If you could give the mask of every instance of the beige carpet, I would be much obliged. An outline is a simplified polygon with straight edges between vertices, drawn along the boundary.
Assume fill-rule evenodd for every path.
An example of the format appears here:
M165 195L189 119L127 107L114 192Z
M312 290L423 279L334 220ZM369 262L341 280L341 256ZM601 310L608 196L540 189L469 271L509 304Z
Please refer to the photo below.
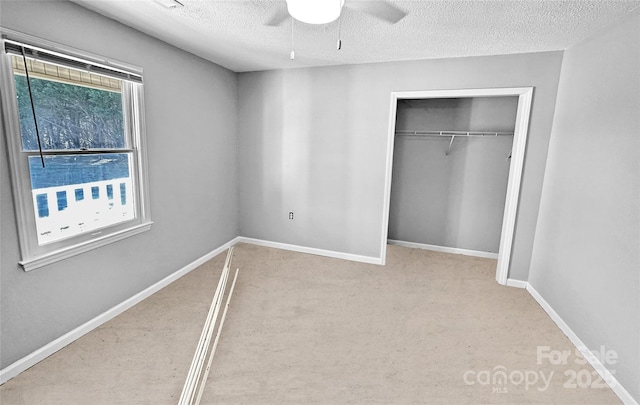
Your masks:
M419 404L500 403L614 404L620 402L609 388L602 388L592 367L578 365L573 353L564 364L554 366L546 359L537 359L537 350L575 350L573 346L525 290L500 286L494 281L496 261L393 246L389 247L386 267L351 262L242 244L236 247L232 268L241 270L202 403L209 404ZM1 404L177 404L224 261L224 253L0 387ZM591 380L590 389L571 378L578 374ZM506 381L500 381L501 372L506 373Z

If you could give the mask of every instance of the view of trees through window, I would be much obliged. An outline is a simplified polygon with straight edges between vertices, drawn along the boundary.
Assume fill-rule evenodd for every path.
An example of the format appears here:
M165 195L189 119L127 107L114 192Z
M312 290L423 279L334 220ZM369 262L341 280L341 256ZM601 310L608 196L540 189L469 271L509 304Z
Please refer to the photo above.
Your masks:
M78 85L42 78L30 77L31 93L35 109L41 146L45 152L63 151L63 153L45 153L43 168L40 156L32 154L28 158L39 245L73 236L135 218L130 174L131 154L121 150L127 147L124 127L122 94L117 91L105 90L85 85ZM24 75L14 74L23 151L28 152L38 151L38 140L27 80ZM99 154L84 154L93 149L106 150ZM68 154L75 150L78 154Z
M30 77L30 83L37 116L42 149L124 148L123 116L122 111L122 97L120 93ZM38 144L26 77L16 75L15 79L23 147L24 150L38 150Z

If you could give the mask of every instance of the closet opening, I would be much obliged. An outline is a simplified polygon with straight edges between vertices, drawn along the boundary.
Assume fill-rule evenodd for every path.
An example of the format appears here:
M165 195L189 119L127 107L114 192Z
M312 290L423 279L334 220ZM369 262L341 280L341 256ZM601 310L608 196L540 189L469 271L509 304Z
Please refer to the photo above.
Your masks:
M391 99L381 254L381 261L385 263L387 243L498 259L495 278L501 285L509 284L508 275L518 202L533 88L517 88L392 92Z

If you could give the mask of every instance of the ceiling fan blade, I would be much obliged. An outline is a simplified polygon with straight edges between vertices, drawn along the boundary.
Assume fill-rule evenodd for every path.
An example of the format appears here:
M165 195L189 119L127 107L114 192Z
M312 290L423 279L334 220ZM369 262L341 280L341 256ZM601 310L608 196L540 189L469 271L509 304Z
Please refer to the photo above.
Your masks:
M278 5L275 11L268 21L264 25L271 26L277 26L281 25L284 21L290 17L287 8L285 1L278 4Z
M345 6L358 11L369 14L375 17L388 22L394 24L404 18L407 14L405 11L385 1L379 0L353 0L345 2Z

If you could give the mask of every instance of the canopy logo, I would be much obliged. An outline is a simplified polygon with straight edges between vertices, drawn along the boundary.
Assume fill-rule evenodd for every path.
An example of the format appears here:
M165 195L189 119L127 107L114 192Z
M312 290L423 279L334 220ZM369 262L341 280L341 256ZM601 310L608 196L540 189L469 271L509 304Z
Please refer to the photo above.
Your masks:
M476 372L472 370L467 370L462 377L466 385L473 385L477 384L485 386L492 385L494 393L508 393L507 385L513 385L515 386L524 385L526 391L535 386L538 391L546 391L554 375L554 371L545 372L541 370L514 370L509 372L505 366L499 365L490 370L483 370Z
M567 366L576 365L576 368L568 368L563 373L564 378L562 387L567 388L606 388L613 385L616 381L613 376L616 372L610 367L617 363L618 356L616 351L608 349L602 346L596 351L590 351L584 348L578 348L574 351L568 350L554 350L547 346L538 346L536 352L536 365L541 366L534 369L514 370L508 370L504 365L499 365L491 369L477 371L468 369L463 375L463 381L468 385L492 386L492 393L508 393L508 386L522 386L527 390L534 388L541 392L547 390L556 374L557 366L555 370L543 367L546 365L559 366ZM608 371L603 372L604 379L598 372L587 365L588 361L595 364L600 363L606 367Z

